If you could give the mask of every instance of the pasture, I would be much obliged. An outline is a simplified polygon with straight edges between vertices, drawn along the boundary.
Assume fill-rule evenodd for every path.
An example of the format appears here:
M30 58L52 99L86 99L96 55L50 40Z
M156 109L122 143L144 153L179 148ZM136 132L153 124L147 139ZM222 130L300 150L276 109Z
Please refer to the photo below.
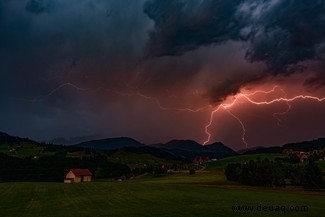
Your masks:
M289 157L287 155L279 154L264 153L262 154L253 154L241 155L230 157L225 158L218 160L214 162L207 163L206 166L209 169L217 169L217 170L221 169L221 170L225 168L229 163L242 163L246 162L250 160L255 160L258 158L263 159L267 158L270 160L274 160L277 158L285 158Z
M208 216L214 217L243 216L318 216L325 211L324 193L317 193L292 190L285 190L261 188L249 188L227 182L222 174L218 172L202 173L191 176L184 174L177 174L157 178L149 175L145 175L131 180L119 182L108 180L97 181L90 183L69 184L57 183L0 183L0 217L10 216L43 217L50 216L61 217L73 216L86 217L123 216L156 217ZM279 212L275 211L261 212L233 212L232 206L258 205L260 204L277 206L308 206L308 212Z

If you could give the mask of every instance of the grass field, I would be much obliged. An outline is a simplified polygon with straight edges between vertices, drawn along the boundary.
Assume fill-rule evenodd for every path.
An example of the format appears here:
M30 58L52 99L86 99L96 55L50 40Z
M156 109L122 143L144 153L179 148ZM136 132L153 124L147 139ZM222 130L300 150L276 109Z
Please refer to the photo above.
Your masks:
M255 160L258 158L262 159L267 158L270 160L273 160L277 158L287 158L287 155L279 154L272 154L266 153L268 154L257 154L241 155L230 157L229 157L212 162L206 164L206 167L210 169L223 169L230 163L242 163L246 162L250 160Z
M32 157L37 156L35 157L49 156L54 155L54 152L46 152L42 151L45 149L42 147L37 145L24 142L22 142L22 143L18 145L14 145L4 144L0 145L0 152L13 157L24 158Z
M298 191L278 190L255 188L248 189L238 185L234 187L225 185L224 175L216 173L202 173L191 176L184 174L179 174L157 178L147 175L127 181L119 182L104 180L98 182L74 184L52 183L0 183L0 217L19 216L41 217L51 216L62 217L70 216L87 217L116 216L163 217L202 216L206 217L252 216L320 216L325 210L325 199L324 195ZM309 206L308 212L270 212L234 212L230 207L238 205L251 205L258 206L259 204L268 205L293 206Z
M318 166L324 171L325 171L325 161L317 161Z
M169 165L169 166L173 164L178 164L181 162L169 159L159 158L149 154L141 154L123 151L124 150L119 150L115 152L110 156L107 158L112 162L121 163L127 165L132 169L137 168L142 168L148 166L154 166L159 163L162 164ZM183 161L182 164L184 164Z

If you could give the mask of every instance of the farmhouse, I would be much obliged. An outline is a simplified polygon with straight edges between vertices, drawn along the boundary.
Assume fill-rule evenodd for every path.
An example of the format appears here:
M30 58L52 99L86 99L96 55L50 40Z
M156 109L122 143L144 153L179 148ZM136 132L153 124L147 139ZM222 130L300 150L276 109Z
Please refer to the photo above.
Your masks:
M291 154L295 154L295 151L292 149L284 149L282 152L282 154L290 155Z
M304 161L308 160L308 157L314 154L317 154L318 152L319 151L315 150L309 152L295 151L291 149L284 149L282 152L282 154L290 155L291 154L295 155L299 158L300 162L304 162Z
M296 154L297 156L300 160L300 162L304 162L304 161L308 160L308 156L304 153L306 152L300 152Z
M209 157L206 157L196 156L193 161L194 164L199 164L200 165L211 161Z
M70 183L77 182L75 183L82 182L90 182L92 179L92 173L87 169L70 169L68 173L66 174L66 178L64 179L64 183Z

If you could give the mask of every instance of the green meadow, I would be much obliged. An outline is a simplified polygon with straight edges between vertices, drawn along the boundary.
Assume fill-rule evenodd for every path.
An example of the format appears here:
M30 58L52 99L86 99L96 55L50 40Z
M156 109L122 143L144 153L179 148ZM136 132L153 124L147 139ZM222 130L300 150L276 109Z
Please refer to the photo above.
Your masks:
M25 158L37 156L36 157L50 156L56 154L53 152L44 152L44 147L34 144L27 142L23 142L18 145L2 144L0 146L0 153L1 153L14 157Z
M204 173L198 173L192 176L185 174L175 174L157 178L150 175L145 175L126 181L99 180L89 183L68 184L60 183L0 183L0 217L15 216L44 217L48 216L63 217L76 216L80 217L123 216L155 217L164 216L168 217L197 216L211 217L248 216L320 216L325 210L325 193L308 192L301 190L291 190L245 187L240 185L227 182L221 172L208 172ZM243 206L248 205L259 206L260 204L270 206L308 206L308 211L303 212L263 211L253 211L233 212L232 206Z
M250 160L255 160L258 158L263 159L267 158L270 160L274 160L277 158L287 158L287 156L282 154L278 154L264 153L262 154L255 154L241 155L230 157L218 160L217 161L208 163L206 166L209 169L217 169L215 170L223 169L230 163L242 163L246 162Z

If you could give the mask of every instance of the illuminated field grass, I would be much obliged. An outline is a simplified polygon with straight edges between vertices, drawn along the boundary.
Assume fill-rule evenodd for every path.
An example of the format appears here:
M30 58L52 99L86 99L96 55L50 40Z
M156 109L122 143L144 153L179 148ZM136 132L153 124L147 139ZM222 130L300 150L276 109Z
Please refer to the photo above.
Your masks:
M231 206L238 205L275 205L298 206L305 205L309 207L309 211L305 213L287 212L285 216L317 216L324 211L324 195L315 195L308 193L272 191L265 189L223 188L215 183L224 183L222 175L214 173L204 173L191 176L184 174L180 174L158 178L147 175L129 181L119 182L108 181L76 184L50 183L0 183L0 216L26 216L37 217L54 216L58 217L75 216L83 217L120 216L137 216L141 217L164 216L168 217L197 216L228 216L284 216L282 212L252 212L236 213L232 211ZM208 183L214 184L212 186L204 185Z

